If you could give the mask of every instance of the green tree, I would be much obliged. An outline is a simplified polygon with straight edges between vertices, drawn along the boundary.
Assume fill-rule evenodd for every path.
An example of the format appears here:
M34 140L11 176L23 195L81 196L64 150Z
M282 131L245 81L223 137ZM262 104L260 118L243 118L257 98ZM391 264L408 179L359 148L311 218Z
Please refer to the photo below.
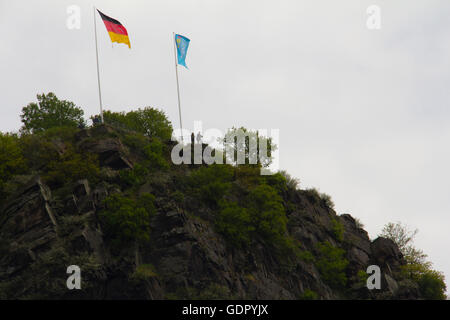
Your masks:
M163 141L167 141L171 139L173 129L171 123L163 111L149 107L128 112L119 112L104 111L104 117L105 123L115 125L144 134L150 137L155 137L160 139Z
M418 281L420 291L425 299L432 300L444 300L447 298L445 294L446 290L445 279L444 275L440 272L433 270L427 270L423 274Z
M402 266L402 273L403 277L413 280L419 285L420 292L423 298L428 299L435 299L442 300L446 299L445 290L446 292L445 276L440 272L432 269L432 263L426 260L427 256L421 249L417 249L414 245L414 239L418 232L418 229L412 230L399 222L395 223L389 223L385 225L380 235L378 236L390 239L395 242L404 256L407 263L405 266Z
M46 130L50 128L66 126L67 127L75 127L81 124L85 124L83 117L84 113L82 109L75 106L73 102L58 99L54 93L48 93L47 95L43 94L37 95L38 103L31 103L22 109L21 119L23 123L22 131L29 132L37 132Z
M431 266L431 263L426 261L427 255L421 250L416 248L413 243L414 239L418 232L419 229L411 230L405 225L399 222L395 223L389 223L384 226L380 235L378 236L390 239L395 242L404 256L407 263L412 264L418 264L426 266L427 268Z
M258 131L249 130L243 127L239 128L233 128L226 133L225 137L222 141L224 145L224 157L228 164L236 164L255 165L265 167L269 167L273 160L272 154L278 147L272 142L272 138L261 136Z

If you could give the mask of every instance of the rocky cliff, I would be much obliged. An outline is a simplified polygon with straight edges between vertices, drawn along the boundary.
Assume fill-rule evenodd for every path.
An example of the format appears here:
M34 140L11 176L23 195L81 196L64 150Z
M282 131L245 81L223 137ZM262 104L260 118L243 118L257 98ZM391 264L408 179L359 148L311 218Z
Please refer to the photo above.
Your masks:
M0 298L15 299L226 299L420 299L417 286L400 276L400 268L405 262L397 246L391 240L379 238L372 241L351 215L337 215L328 203L312 191L285 187L280 192L286 218L286 235L292 245L282 251L261 237L253 237L248 245L235 246L215 225L218 207L194 193L189 193L183 179L203 166L172 166L163 170L150 165L144 180L137 184L123 183L124 172L135 172L143 157L131 144L124 143L126 133L106 126L77 131L71 144L80 153L86 152L97 156L99 171L95 178L81 176L59 183L48 177L49 166L36 167L31 174L22 176L3 203L0 212ZM105 199L115 194L140 194L145 192L153 194L155 211L149 219L148 239L142 242L132 241L118 247L105 229L102 212L107 212ZM382 272L382 286L380 290L367 290L365 283L365 270L370 265L378 265ZM72 264L81 267L82 290L68 290L66 268ZM49 140L59 156L63 156L69 148L69 143L62 138L54 137ZM244 187L246 182L235 175L230 185ZM344 262L339 266L333 266L333 256Z

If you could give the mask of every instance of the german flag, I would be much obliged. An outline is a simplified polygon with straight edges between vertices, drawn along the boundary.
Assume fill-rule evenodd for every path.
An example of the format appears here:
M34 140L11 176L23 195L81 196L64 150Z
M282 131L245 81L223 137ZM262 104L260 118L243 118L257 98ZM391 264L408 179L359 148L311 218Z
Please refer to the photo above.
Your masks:
M103 21L110 36L112 42L123 43L128 45L131 50L131 46L127 31L125 27L118 21L104 14L97 9L97 10L101 17Z

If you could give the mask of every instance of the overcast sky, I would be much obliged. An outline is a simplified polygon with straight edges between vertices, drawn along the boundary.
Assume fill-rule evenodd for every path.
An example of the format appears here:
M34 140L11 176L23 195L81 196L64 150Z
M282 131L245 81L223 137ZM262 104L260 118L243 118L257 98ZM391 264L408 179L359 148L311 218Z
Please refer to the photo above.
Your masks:
M443 271L450 280L450 257L447 246L450 242L450 153L449 98L450 63L450 2L446 0L396 1L336 0L270 0L156 0L150 1L0 0L0 88L0 131L14 131L20 127L20 114L22 107L35 100L37 93L55 92L59 98L73 101L85 110L86 117L99 112L92 5L96 5L102 12L120 21L128 30L132 47L111 43L101 20L97 19L103 100L106 110L125 111L147 106L159 107L165 111L175 127L179 126L176 93L172 31L192 39L186 62L190 70L180 68L180 81L184 126L192 129L195 120L202 120L204 129L217 128L222 130L234 126L253 128L280 129L280 167L300 179L302 188L314 187L331 195L339 213L349 213L361 219L374 239L386 222L400 221L420 230L415 244L428 254L436 269ZM369 30L366 25L369 4L381 7L381 30ZM66 23L69 16L66 11L69 5L78 5L81 10L81 29L69 30Z

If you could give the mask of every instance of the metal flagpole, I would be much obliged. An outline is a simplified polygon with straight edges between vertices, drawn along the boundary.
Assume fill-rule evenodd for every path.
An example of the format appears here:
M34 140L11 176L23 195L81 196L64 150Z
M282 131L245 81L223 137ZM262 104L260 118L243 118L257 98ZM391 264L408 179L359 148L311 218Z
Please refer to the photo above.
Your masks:
M178 101L179 115L180 121L181 135L181 139L182 143L184 143L183 132L182 119L181 112L180 93L179 85L178 72L177 50L176 43L175 34L173 31L174 50L175 65L176 77L177 87Z
M99 67L98 48L97 34L96 21L96 9L94 5L93 9L94 13L94 20L95 38L96 50L97 70L98 86L99 96L100 108L100 112L101 122L104 123L103 112L102 98L101 91L100 74Z

